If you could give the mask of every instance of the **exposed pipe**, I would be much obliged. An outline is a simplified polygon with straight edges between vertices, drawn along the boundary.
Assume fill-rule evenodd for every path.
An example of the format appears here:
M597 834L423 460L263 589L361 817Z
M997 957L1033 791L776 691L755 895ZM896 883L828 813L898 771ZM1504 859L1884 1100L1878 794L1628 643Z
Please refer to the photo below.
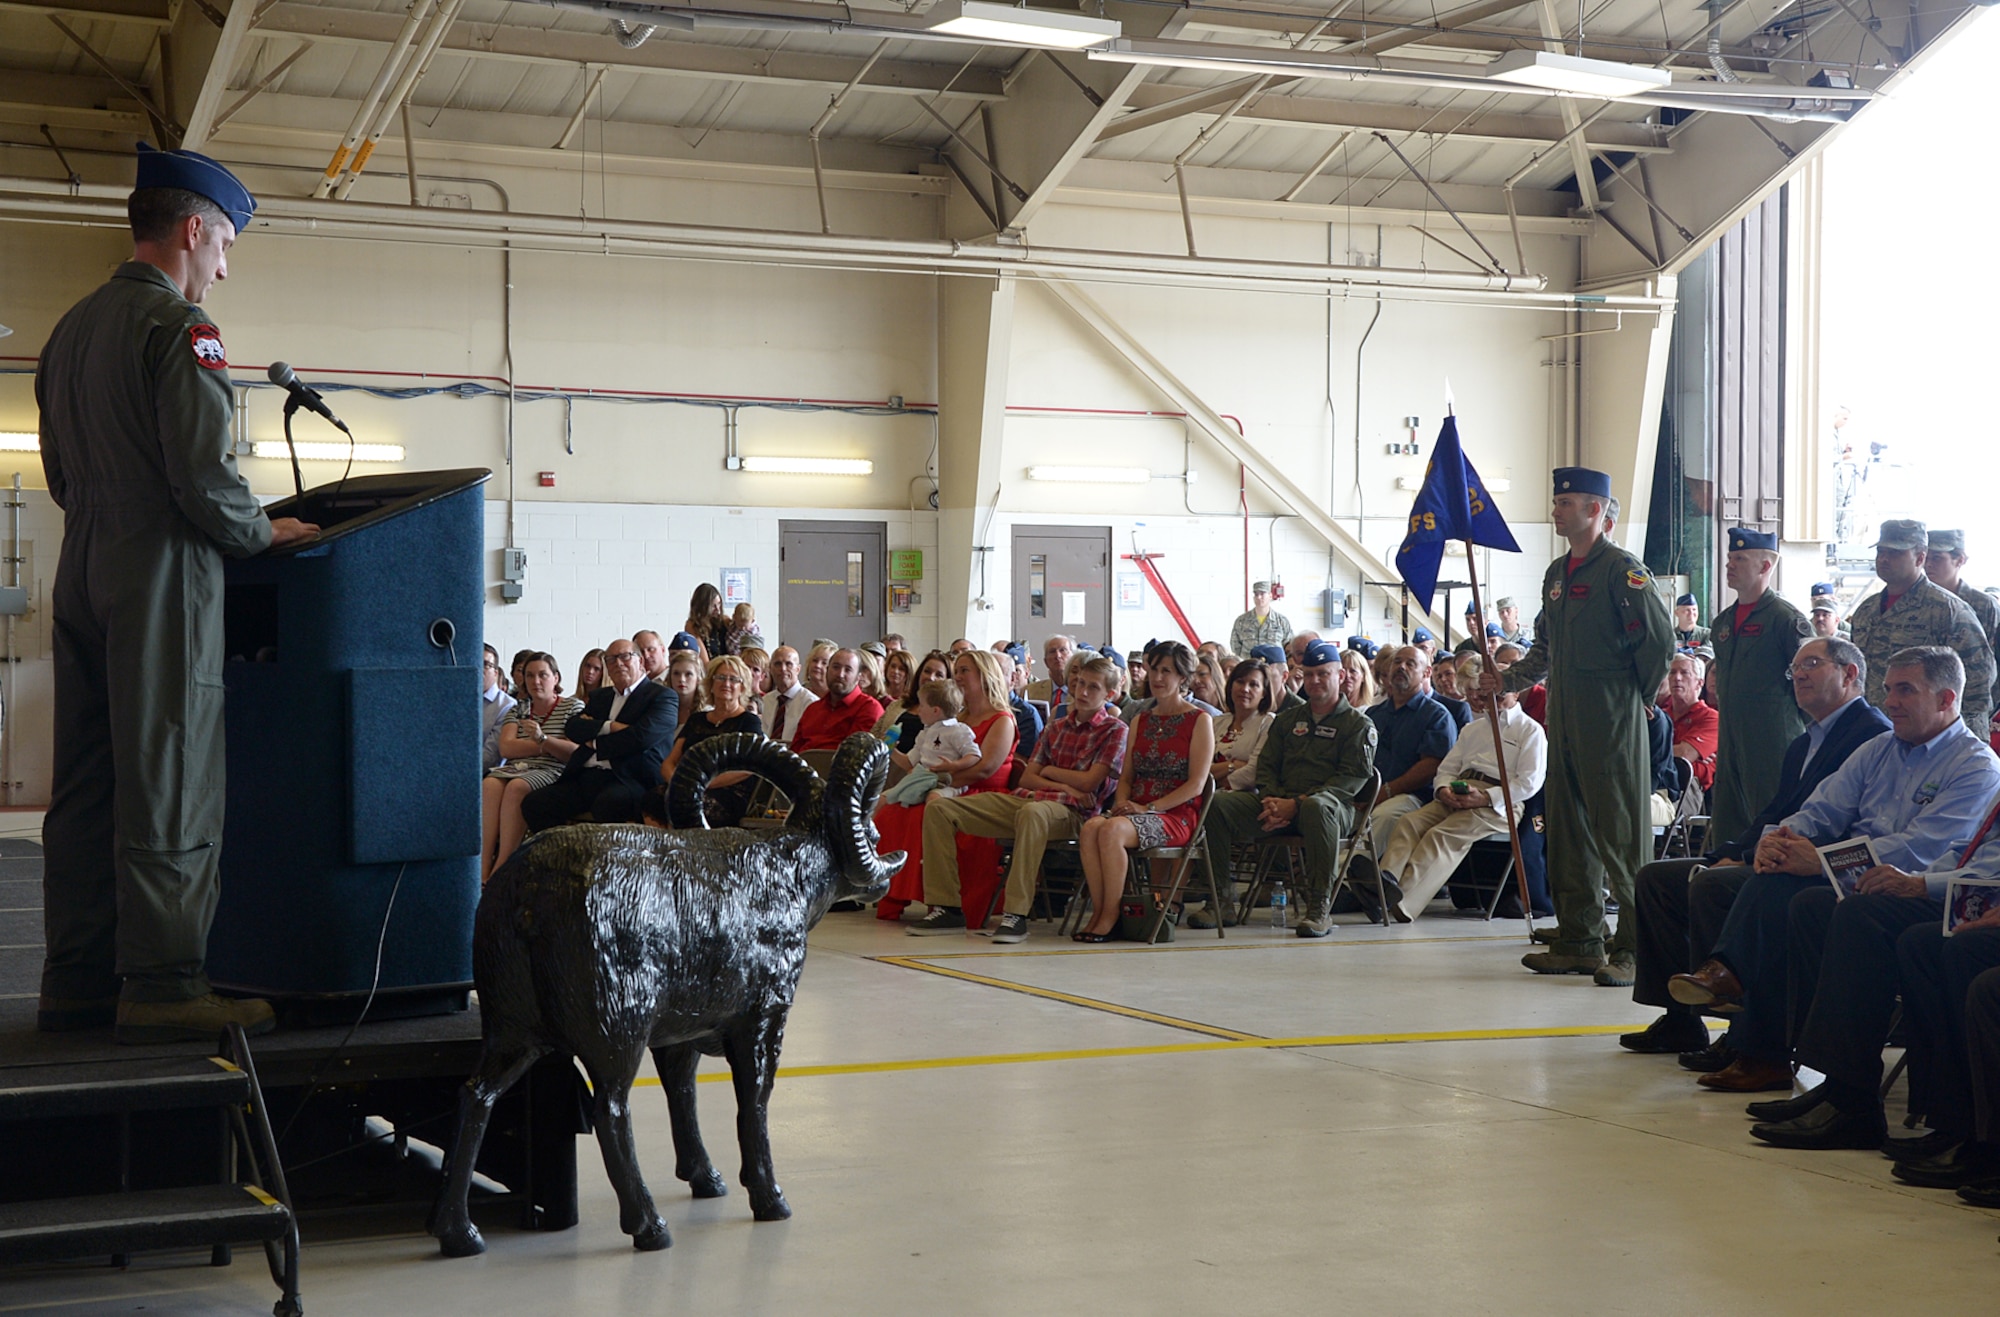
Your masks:
M346 174L336 185L332 195L337 201L346 199L397 111L407 101L426 72L463 6L464 0L440 0L440 6L416 47L415 53L407 60L392 89L378 108L366 137L349 162Z
M5 699L0 704L0 748L5 752L0 757L0 774L4 774L4 791L6 803L11 806L16 800L12 729L6 726L6 715L15 709L17 688L16 678L17 668L15 617L11 614L6 616L4 637L6 672ZM22 529L23 489L21 471L13 472L8 508L9 518L8 554L8 584L18 588L21 584L21 570L23 558Z
M400 29L373 81L364 96L312 195L323 199L330 194L351 155L360 144L390 82L396 76L432 0L412 0Z
M881 41L845 86L832 96L828 105L808 130L815 186L823 236L832 234L828 209L820 142L821 134L835 116L848 96L855 90L881 57L890 43L886 39Z
M648 23L635 26L628 24L623 18L612 18L612 25L617 43L625 49L635 49L643 45L657 30L657 25Z

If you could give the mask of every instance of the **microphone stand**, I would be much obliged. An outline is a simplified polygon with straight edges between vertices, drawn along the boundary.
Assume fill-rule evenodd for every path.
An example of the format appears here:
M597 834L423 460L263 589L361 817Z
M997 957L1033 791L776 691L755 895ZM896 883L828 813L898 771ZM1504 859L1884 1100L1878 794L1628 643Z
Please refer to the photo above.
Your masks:
M293 417L300 408L301 402L296 394L291 394L288 398L283 411L283 429L295 483L295 491L303 513L304 493L302 477L297 451L292 432Z

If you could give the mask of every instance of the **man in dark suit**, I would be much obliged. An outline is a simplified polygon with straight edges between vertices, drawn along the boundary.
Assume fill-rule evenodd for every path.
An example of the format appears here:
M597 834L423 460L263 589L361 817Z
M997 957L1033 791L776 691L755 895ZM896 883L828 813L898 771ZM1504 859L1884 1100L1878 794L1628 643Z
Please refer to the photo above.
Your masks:
M1729 1062L1726 1042L1710 1047L1700 1009L1675 1002L1668 992L1668 977L1694 969L1708 959L1733 901L1752 872L1746 862L1765 830L1798 811L1815 787L1839 767L1858 746L1890 729L1888 718L1865 701L1865 660L1853 645L1836 637L1811 640L1798 650L1791 665L1793 696L1810 724L1788 747L1781 768L1778 791L1743 833L1699 858L1656 861L1641 870L1637 884L1638 951L1634 1001L1663 1008L1667 1012L1644 1031L1620 1036L1621 1047L1644 1053L1682 1052L1690 1069L1720 1069Z
M655 781L678 725L678 696L672 689L646 679L639 652L630 640L618 639L607 648L605 658L610 686L592 693L583 713L572 717L563 735L579 744L558 781L529 793L522 801L523 818L531 832L558 826L588 813L596 823L639 821L643 797Z

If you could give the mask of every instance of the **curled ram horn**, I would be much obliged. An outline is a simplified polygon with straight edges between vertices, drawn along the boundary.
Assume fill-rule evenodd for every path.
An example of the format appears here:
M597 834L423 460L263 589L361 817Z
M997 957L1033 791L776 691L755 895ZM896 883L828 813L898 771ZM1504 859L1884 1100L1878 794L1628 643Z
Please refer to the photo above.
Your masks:
M903 851L881 856L876 851L878 838L871 819L886 780L890 757L888 747L872 735L857 732L842 743L831 767L822 805L827 840L849 883L861 893L860 900L878 900L908 858Z
M679 829L708 827L701 808L707 784L723 772L746 771L767 779L793 803L788 825L817 832L821 821L823 784L804 760L779 743L751 733L731 733L708 738L687 748L667 791L667 804L670 826Z

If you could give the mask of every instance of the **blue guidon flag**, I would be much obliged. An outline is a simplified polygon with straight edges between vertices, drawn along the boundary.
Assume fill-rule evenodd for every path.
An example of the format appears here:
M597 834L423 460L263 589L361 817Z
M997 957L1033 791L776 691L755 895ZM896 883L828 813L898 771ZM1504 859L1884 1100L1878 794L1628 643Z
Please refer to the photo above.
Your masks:
M1430 612L1446 542L1457 540L1512 552L1521 550L1478 474L1464 456L1453 415L1446 415L1426 475L1411 512L1408 532L1399 550L1395 565L1408 587L1417 609Z

